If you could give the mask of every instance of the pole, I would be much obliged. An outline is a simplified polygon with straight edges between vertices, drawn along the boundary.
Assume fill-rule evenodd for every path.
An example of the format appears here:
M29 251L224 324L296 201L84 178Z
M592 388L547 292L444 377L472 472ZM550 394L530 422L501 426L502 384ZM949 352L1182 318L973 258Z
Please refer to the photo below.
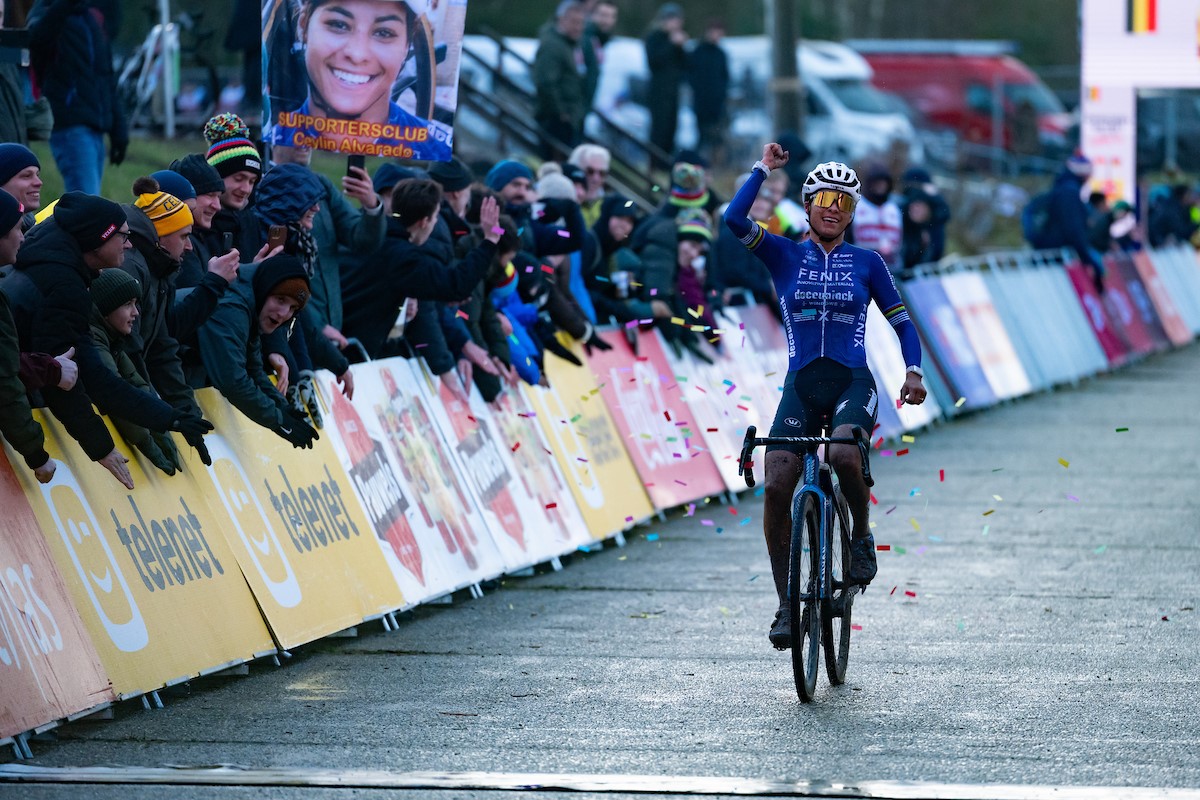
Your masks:
M159 12L162 35L160 39L161 55L163 67L162 84L164 111L164 137L172 140L175 135L175 111L174 107L176 91L175 56L178 50L178 32L171 30L170 0L159 0Z
M796 0L769 0L765 4L766 17L765 24L771 42L772 60L772 78L770 82L770 90L776 133L790 131L803 138L804 124L802 105L803 86L799 75L796 48L799 37L799 29L796 11Z

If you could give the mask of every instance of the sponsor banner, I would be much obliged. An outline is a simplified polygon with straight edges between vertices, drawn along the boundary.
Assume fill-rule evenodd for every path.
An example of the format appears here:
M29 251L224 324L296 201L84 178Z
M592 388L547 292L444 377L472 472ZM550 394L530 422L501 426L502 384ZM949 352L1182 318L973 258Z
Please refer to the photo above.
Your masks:
M897 406L900 390L906 380L905 361L895 331L874 302L868 306L866 329L866 347L869 367L874 375L881 409L878 420L881 426L887 418L883 411L889 408L895 412L896 419L902 430L911 430L924 426L942 415L936 397L928 390L926 400L920 405L905 404ZM881 427L881 432L888 436L892 434Z
M0 518L0 688L0 738L9 737L115 699L112 689L83 623L72 604L70 593L49 551L25 492L36 483L20 456L7 447L0 451L0 500L5 512ZM25 490L13 472L28 474Z
M423 518L417 499L419 493L397 464L399 432L399 417L390 410L390 392L385 389L377 363L354 365L355 400L352 404L342 394L336 380L326 375L321 384L323 399L330 410L322 437L329 439L365 513L382 555L403 595L406 607L445 593L458 586L453 570L439 555L442 540L435 527ZM416 393L416 385L408 385L406 389ZM409 377L406 367L402 372Z
M223 533L228 520L205 502L210 488L197 458L191 457L184 472L168 477L126 447L117 433L112 433L119 450L131 459L128 465L136 489L125 492L105 469L87 459L57 421L40 415L50 455L59 463L52 482L39 485L27 470L18 473L48 546L117 695L128 696L155 690L170 682L197 675L216 666L243 661L275 648ZM181 453L195 452L180 442Z
M387 0L363 0L341 5L308 0L262 0L263 80L263 138L266 143L388 158L447 161L450 157L467 0L409 0L405 4Z
M204 491L214 512L226 514L225 532L236 559L277 641L284 649L311 641L402 606L404 600L381 553L376 536L327 437L318 439L311 450L296 450L288 442L237 412L213 389L196 392L204 413L217 429L205 439L214 464L205 471L211 485ZM188 465L193 472L203 468L193 456Z
M1037 355L1045 386L1074 381L1107 368L1108 361L1093 332L1069 278L1060 261L1020 270L1022 279L1003 302L1011 310L1018 310L1019 329ZM1051 320L1055 336L1043 335Z
M453 585L446 590L458 589L504 573L505 563L485 522L470 494L464 468L438 431L436 419L440 403L429 389L422 374L406 360L397 358L378 365L387 398L385 427L396 464L405 480L417 489L415 500L425 526L437 530L442 544L440 554L453 576Z
M506 570L511 571L546 561L574 548L564 546L556 540L554 522L550 516L556 509L547 509L529 490L528 484L518 476L511 448L521 442L505 443L500 436L491 411L474 385L469 388L469 402L465 403L451 391L445 381L435 378L425 363L420 361L424 387L433 391L428 395L435 423L460 466L457 468L503 560ZM449 377L461 388L457 373Z
M910 314L920 331L933 359L941 368L951 386L955 398L964 398L964 407L972 409L990 406L997 400L957 315L939 279L932 277L920 277L903 283L903 290Z
M939 277L948 299L958 315L963 329L996 396L1001 399L1023 395L1031 390L1030 381L1016 354L1008 335L993 304L990 294L979 273L963 271Z
M1143 250L1131 254L1131 259L1136 271L1149 295L1165 333L1173 345L1181 346L1192 341L1192 332L1180 314L1176 304L1164 283L1149 253Z
M656 336L640 336L638 354L634 355L622 332L614 330L599 334L613 347L606 351L594 349L585 362L598 381L601 396L606 404L655 508L664 509L723 492L726 486L702 438L702 432L691 411Z
M1200 288L1197 284L1200 274L1197 269L1197 256L1195 250L1189 245L1177 245L1152 251L1149 255L1157 270L1163 283L1174 302L1179 315L1193 333L1200 333Z
M1108 316L1105 306L1095 287L1090 275L1077 262L1066 265L1066 272L1085 312L1089 323L1096 338L1100 344L1110 365L1117 366L1123 363L1127 358L1127 349Z
M569 552L593 541L588 526L561 470L551 451L543 430L532 413L523 394L504 392L497 398L492 418L495 422L503 452L507 451L514 463L516 476L535 499L546 519L538 525L538 541L543 547L543 556L550 557ZM478 394L472 394L473 404Z
M730 394L738 399L738 410L746 414L747 422L754 424L763 432L769 431L774 419L789 366L788 348L782 325L765 305L739 307L723 310L723 315L736 321L738 329L726 337L729 375L728 379L736 386ZM727 391L731 388L723 379L721 384Z
M682 396L691 409L697 428L703 431L704 446L708 449L727 488L732 491L741 491L747 488L743 477L739 477L737 460L743 443L749 414L757 421L758 415L754 409L747 410L749 402L742 393L740 372L731 369L737 362L728 352L720 354L706 342L700 342L698 348L707 361L684 349L677 353L669 347L663 347ZM754 474L760 484L764 479L761 451L755 451L761 455L754 461ZM740 338L735 332L724 339L727 347ZM765 436L768 430L764 429L759 434Z
M546 371L549 387L522 385L530 407L538 422L593 537L603 539L651 516L653 509L616 426L590 370L573 365L556 356L546 358ZM585 359L578 343L564 342L581 360Z
M1115 324L1116 329L1121 332L1131 351L1143 355L1154 351L1156 347L1154 340L1146 326L1125 282L1123 275L1112 256L1105 258L1106 274L1103 301L1109 317Z
M1129 253L1121 253L1111 257L1112 270L1108 274L1119 273L1122 284L1147 333L1151 339L1156 350L1164 350L1169 348L1171 344L1146 287Z

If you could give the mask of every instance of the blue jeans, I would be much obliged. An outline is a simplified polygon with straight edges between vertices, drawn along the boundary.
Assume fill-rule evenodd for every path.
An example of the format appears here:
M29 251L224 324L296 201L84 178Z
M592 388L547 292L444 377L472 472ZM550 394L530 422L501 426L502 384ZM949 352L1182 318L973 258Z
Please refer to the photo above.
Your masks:
M101 181L106 156L104 134L83 124L52 131L49 142L52 154L64 181L64 191L80 191L98 196L101 192Z

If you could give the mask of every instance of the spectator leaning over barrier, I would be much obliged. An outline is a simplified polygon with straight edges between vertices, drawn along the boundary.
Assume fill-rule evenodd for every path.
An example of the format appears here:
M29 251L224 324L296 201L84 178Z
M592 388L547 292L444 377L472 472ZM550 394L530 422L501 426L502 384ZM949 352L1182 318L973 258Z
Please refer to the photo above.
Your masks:
M607 181L611 166L611 153L606 147L590 143L579 145L571 154L567 162L577 167L584 173L584 188L583 198L579 201L585 224L589 227L594 226L600 215L600 208L608 192Z
M214 315L198 332L196 346L209 380L231 404L254 422L272 431L298 448L311 448L318 434L305 413L292 407L272 383L264 370L261 340L292 320L311 296L307 275L301 260L292 255L278 254L242 271L239 278L221 300Z
M226 113L210 119L204 127L204 136L210 146L205 157L221 176L224 186L221 198L221 210L215 214L205 239L208 251L215 254L224 253L223 236L227 233L231 234L233 247L243 254L257 253L261 245L257 222L248 207L255 186L263 174L261 157L249 138L249 129L241 119L234 114Z
M109 135L108 161L117 166L123 162L129 142L127 124L117 88L110 42L116 38L120 23L122 4L111 0L39 0L30 11L27 23L31 35L30 55L43 95L49 99L54 121L49 145L67 190L99 195L106 157L103 136Z
M886 166L876 163L868 166L864 175L861 199L857 205L853 220L847 235L847 240L855 245L878 252L893 275L899 271L903 230L902 215L899 205L891 199L893 180Z
M305 167L316 177L323 190L313 222L311 235L316 247L316 264L311 276L313 296L306 310L320 321L322 334L342 349L349 344L341 331L344 317L341 289L341 262L343 249L367 255L382 245L386 232L383 202L368 173L362 167L350 167L351 174L341 177L341 191L324 175L311 170L312 149L277 145L272 147L271 152L276 164L290 163ZM354 199L360 207L354 208L346 198Z
M536 92L535 119L543 132L541 154L544 159L556 160L565 156L581 139L584 119L589 109L585 59L581 47L586 19L586 10L582 0L559 0L553 19L541 28L532 70Z
M499 237L497 225L499 210L495 200L485 201L480 211L484 240L465 257L460 265L452 269L421 250L438 223L442 194L440 186L435 181L409 179L398 182L392 192L392 211L388 223L388 235L383 246L369 257L360 268L345 276L346 334L359 339L371 357L379 357L406 298L414 297L420 300L456 301L468 296L485 275Z
M149 392L152 388L139 371L130 357L127 339L131 336L140 315L139 301L142 291L138 281L123 269L106 269L92 283L90 290L94 303L90 321L91 335L101 362L112 372L138 389ZM182 469L182 459L170 434L151 431L133 422L114 417L113 423L127 443L137 448L157 468L170 475ZM206 454L201 457L211 463Z
M46 483L53 477L57 465L45 450L44 431L33 417L26 390L39 389L47 383L69 390L75 384L76 366L72 360L73 350L68 350L59 361L45 354L21 354L17 333L6 295L0 290L0 433L22 457L39 482ZM22 207L9 193L0 190L0 268L14 262L24 238L21 228Z
M1092 162L1081 154L1077 153L1068 158L1049 192L1044 210L1045 218L1037 233L1030 242L1035 248L1042 249L1069 247L1073 249L1083 265L1089 270L1098 291L1103 292L1104 269L1102 255L1091 249L1088 238L1087 209L1082 194L1084 186L1092 173Z
M238 257L232 260L233 268L228 268L228 260L211 261L226 254L222 248L212 249L208 233L212 227L214 217L222 209L221 198L225 190L225 184L219 172L208 163L203 155L190 154L170 163L170 170L182 176L193 189L194 199L181 198L189 205L193 215L193 228L190 235L191 247L184 255L176 282L176 288L202 287L210 294L213 307L228 287L237 277ZM206 281L205 277L211 273L220 278L220 282Z
M69 391L47 386L41 391L45 402L90 459L100 463L128 488L134 488L125 457L117 450L107 429L91 407L93 399L103 412L136 421L155 431L176 430L190 440L211 430L213 426L197 414L175 409L159 398L136 389L112 374L100 361L90 338L89 323L92 301L87 289L99 270L120 266L129 246L129 226L123 208L109 200L78 192L67 192L57 203L49 218L35 226L19 252L14 272L0 283L0 290L8 296L23 351L64 352L74 346L81 380Z
M281 227L285 234L282 251L299 259L311 284L321 265L319 249L313 234L314 222L326 190L312 171L298 164L284 163L272 167L259 183L254 208L260 228L260 239L267 240L271 227ZM324 335L324 321L306 304L295 316L296 324L280 327L277 333L263 339L264 353L281 355L287 362L289 379L284 390L293 408L308 413L318 429L323 425L316 390L314 368L319 367L328 369L347 383L347 391L352 394L352 377L348 372L349 363L332 339Z
M24 209L21 224L22 231L27 232L35 223L34 215L41 205L41 188L43 184L40 174L40 163L36 155L25 145L14 143L0 144L0 189L13 196Z

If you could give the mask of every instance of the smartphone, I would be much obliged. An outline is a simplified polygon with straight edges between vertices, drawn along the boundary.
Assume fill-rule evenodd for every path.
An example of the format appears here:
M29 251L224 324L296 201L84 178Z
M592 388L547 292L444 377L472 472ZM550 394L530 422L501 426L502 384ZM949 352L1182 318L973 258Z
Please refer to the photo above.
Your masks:
M360 154L356 155L349 155L347 159L347 171L346 173L348 177L359 177L353 173L352 168L365 169L365 156Z
M233 236L232 232L227 232L223 234L222 242L223 254L229 253L233 248Z
M274 251L277 247L281 247L286 243L287 235L287 230L285 226L281 225L270 225L268 233L268 252Z

